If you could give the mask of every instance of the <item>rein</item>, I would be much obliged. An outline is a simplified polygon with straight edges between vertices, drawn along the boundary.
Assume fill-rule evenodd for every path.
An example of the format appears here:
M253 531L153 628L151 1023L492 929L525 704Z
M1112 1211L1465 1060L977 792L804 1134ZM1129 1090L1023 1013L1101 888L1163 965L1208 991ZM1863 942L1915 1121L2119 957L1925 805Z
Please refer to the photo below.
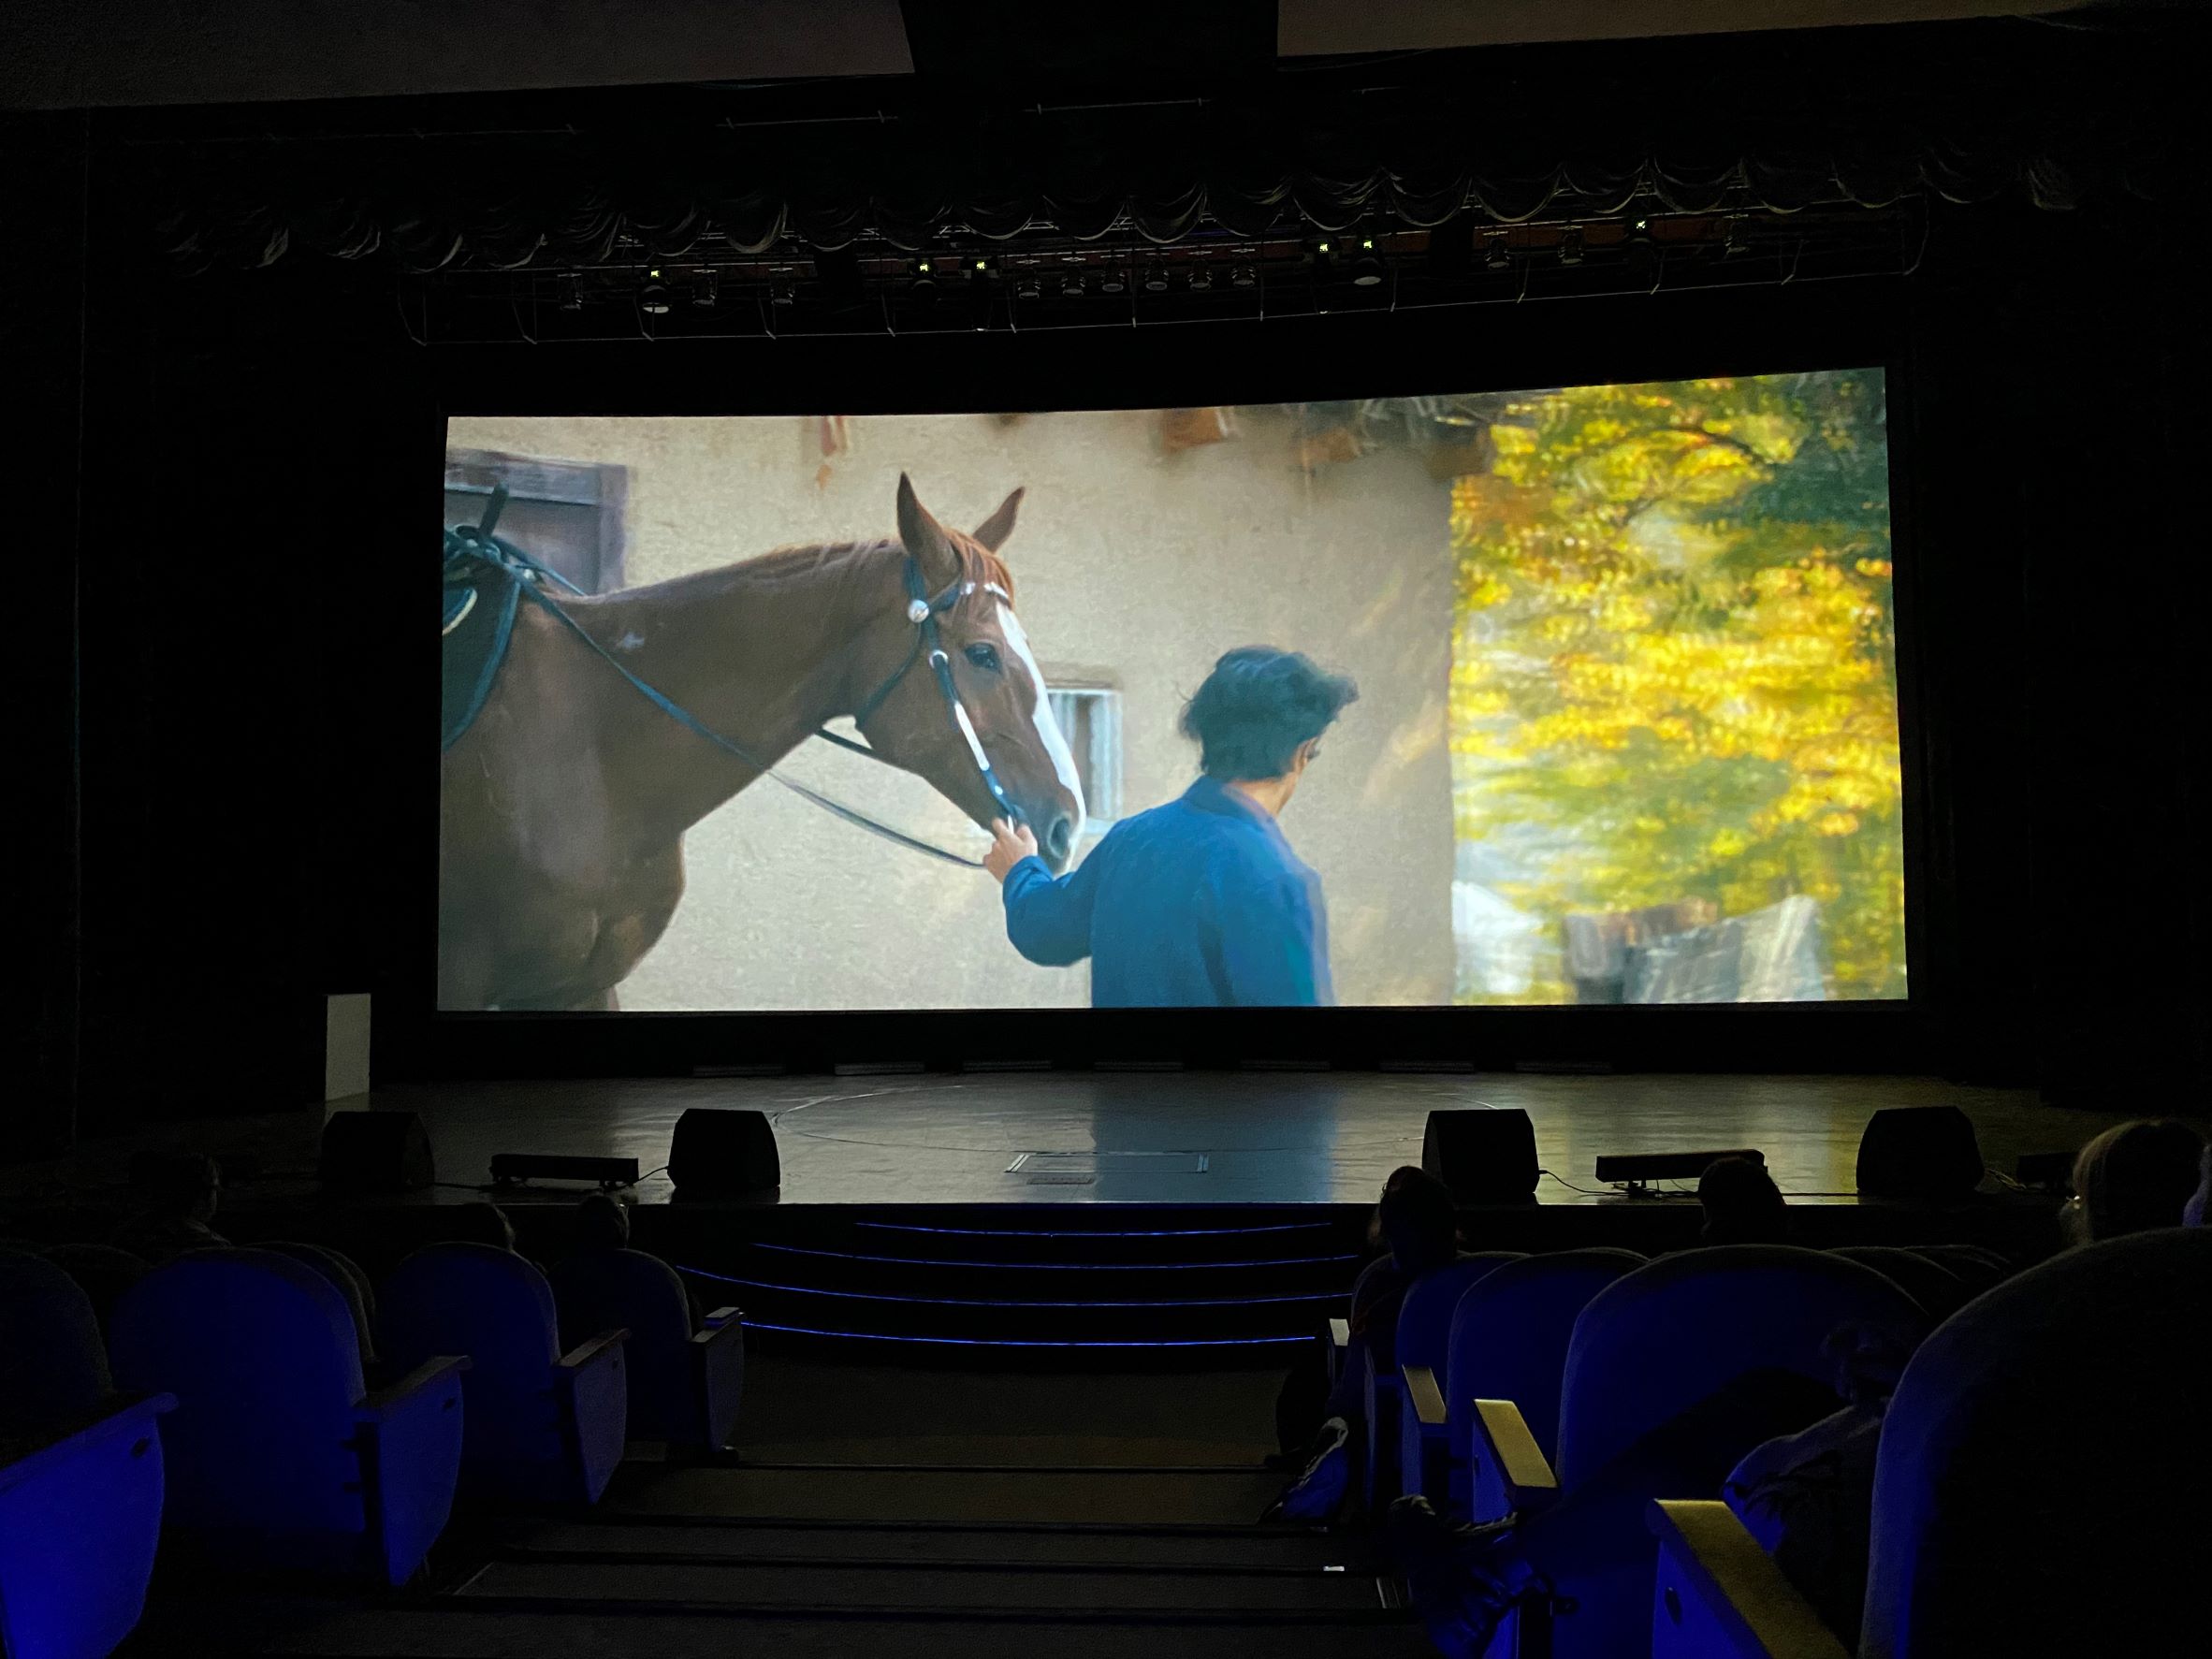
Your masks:
M459 561L494 565L517 583L521 592L556 619L649 702L682 726L819 808L895 845L961 867L981 869L984 864L900 831L783 774L701 720L631 670L597 640L542 587L547 578L581 598L583 589L493 532L509 495L504 485L495 486L479 525L447 528L444 540L444 567L450 573ZM918 567L910 553L903 569L910 600L906 614L917 630L914 647L897 669L869 696L854 718L857 724L874 713L925 653L953 721L967 740L982 779L993 798L1014 822L1023 821L991 766L953 685L937 618L973 587L956 582L934 598L928 595ZM870 747L819 727L814 735L884 765L894 764Z

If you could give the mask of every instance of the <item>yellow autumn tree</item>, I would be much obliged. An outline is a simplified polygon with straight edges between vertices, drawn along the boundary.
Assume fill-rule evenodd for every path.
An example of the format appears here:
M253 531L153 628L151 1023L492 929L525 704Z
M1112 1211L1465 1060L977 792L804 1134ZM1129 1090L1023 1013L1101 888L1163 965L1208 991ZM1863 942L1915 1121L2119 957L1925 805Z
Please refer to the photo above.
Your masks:
M1828 994L1849 998L1902 997L1905 980L1899 768L1884 402L1878 371L1562 389L1517 399L1493 425L1493 469L1456 481L1451 526L1459 600L1451 701L1457 834L1488 851L1498 895L1556 930L1562 916L1703 899L1735 916L1800 893L1818 901ZM1554 970L1528 989L1526 1000L1560 1000L1567 988Z

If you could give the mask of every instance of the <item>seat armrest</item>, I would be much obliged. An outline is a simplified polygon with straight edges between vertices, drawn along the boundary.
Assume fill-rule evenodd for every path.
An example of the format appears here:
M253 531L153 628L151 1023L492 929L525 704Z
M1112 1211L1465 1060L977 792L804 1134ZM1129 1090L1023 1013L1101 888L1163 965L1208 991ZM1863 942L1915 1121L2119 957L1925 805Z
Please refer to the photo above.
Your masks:
M410 1373L370 1392L356 1407L357 1419L365 1422L383 1419L402 1410L448 1377L457 1377L473 1367L468 1356L437 1356L424 1361Z
M1402 1366L1401 1370L1411 1416L1424 1432L1443 1433L1448 1426L1447 1407L1433 1369L1425 1366Z
M559 1370L570 1373L579 1373L592 1366L606 1362L610 1356L618 1356L620 1346L627 1341L630 1333L626 1328L618 1328L597 1333L560 1358L556 1363Z
M448 1521L459 1474L465 1419L462 1378L472 1361L463 1356L432 1357L402 1377L366 1396L354 1409L358 1431L355 1445L359 1461L371 1550L385 1582L397 1588L412 1579Z
M600 1332L560 1358L553 1367L564 1436L568 1441L575 1481L571 1495L587 1504L597 1502L620 1462L627 1440L628 1389L623 1346L631 1333L619 1328Z
M1711 1500L1654 1500L1647 1521L1659 1544L1653 1599L1651 1654L1661 1659L1849 1659L1845 1649L1724 1503Z
M723 1448L735 1431L741 1405L745 1370L745 1331L735 1308L716 1311L720 1321L696 1332L690 1340L694 1370L694 1394L698 1404L698 1443L708 1451Z
M1347 1360L1350 1339L1349 1318L1333 1317L1328 1320L1322 1345L1329 1376L1332 1385L1342 1377Z
M48 1426L38 1434L0 1438L0 1492L56 1470L65 1470L108 1441L121 1437L156 1433L155 1418L176 1408L178 1402L170 1393L110 1396Z
M1493 1521L1510 1513L1532 1514L1549 1506L1559 1495L1557 1479L1515 1402L1477 1399L1469 1419L1473 1460L1474 1519Z
M718 1330L725 1325L741 1321L743 1317L740 1309L733 1305L717 1308L706 1313L702 1319L701 1332Z
M1450 1507L1452 1477L1449 1432L1445 1402L1432 1367L1405 1366L1400 1368L1404 1400L1399 1415L1400 1489L1404 1492L1423 1494L1440 1510Z

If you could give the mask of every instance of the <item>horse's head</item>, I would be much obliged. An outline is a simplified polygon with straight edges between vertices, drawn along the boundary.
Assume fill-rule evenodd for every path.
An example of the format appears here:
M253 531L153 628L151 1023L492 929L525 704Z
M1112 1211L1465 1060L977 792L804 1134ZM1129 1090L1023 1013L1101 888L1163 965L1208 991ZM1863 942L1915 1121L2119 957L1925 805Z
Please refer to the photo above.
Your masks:
M1071 753L1052 712L1046 684L1013 608L1013 582L998 551L1011 533L1024 491L1017 489L971 534L948 529L923 507L903 473L897 495L898 543L916 566L928 595L957 594L935 618L957 696L957 709L948 707L928 661L918 660L863 722L866 737L888 760L924 778L981 825L1003 814L981 777L979 750L1036 837L1041 856L1055 872L1067 866L1085 809ZM907 616L908 597L902 582L890 611L896 627L873 626L864 637L885 642L882 659L862 671L881 684L913 650L916 623Z

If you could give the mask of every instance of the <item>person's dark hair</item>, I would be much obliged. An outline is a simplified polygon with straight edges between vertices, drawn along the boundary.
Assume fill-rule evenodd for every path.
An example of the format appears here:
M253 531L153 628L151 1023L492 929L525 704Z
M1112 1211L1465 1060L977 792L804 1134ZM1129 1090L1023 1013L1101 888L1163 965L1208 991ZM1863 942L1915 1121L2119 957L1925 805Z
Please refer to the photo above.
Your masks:
M1300 746L1322 734L1359 695L1355 682L1347 677L1327 673L1302 653L1265 647L1246 647L1225 653L1182 712L1179 730L1201 746L1202 769L1210 776L1227 781L1273 779L1288 772Z
M1458 1245L1455 1205L1449 1189L1440 1181L1419 1169L1407 1165L1392 1172L1386 1185L1377 1210L1377 1228L1399 1270L1417 1274L1452 1260Z
M221 1186L220 1166L213 1157L196 1152L143 1151L133 1155L128 1165L128 1183L134 1198L148 1210L163 1215L205 1222L215 1213Z
M628 1247L631 1230L630 1215L618 1201L604 1193L594 1193L581 1200L575 1209L576 1240L579 1248L614 1250Z
M2074 1231L2086 1243L2152 1230L2177 1227L2200 1183L2205 1142L2192 1128L2176 1120L2138 1120L2105 1130L2085 1144L2075 1162L2072 1183L2075 1191Z
M1697 1195L1704 1213L1703 1240L1710 1244L1783 1242L1787 1229L1787 1206L1783 1195L1763 1164L1745 1157L1729 1157L1714 1160L1700 1176Z
M501 1206L488 1202L473 1202L444 1208L444 1237L451 1242L470 1242L483 1244L512 1252L517 1248L517 1237L510 1219Z

